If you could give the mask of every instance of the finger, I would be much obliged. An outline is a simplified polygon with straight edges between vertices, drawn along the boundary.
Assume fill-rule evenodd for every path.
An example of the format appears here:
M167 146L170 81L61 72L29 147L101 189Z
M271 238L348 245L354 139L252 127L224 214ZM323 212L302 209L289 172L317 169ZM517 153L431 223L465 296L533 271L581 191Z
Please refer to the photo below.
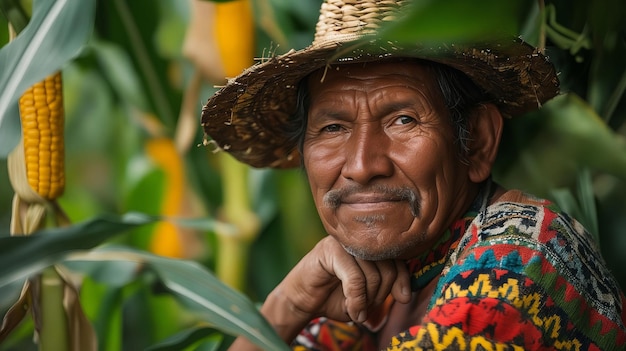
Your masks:
M367 297L367 285L366 276L361 267L354 258L346 253L345 255L340 255L334 256L333 262L331 268L341 282L342 286L342 291L345 297L345 309L349 316L352 320L360 323L366 320L367 316L367 308L368 304Z
M405 262L401 260L396 260L395 264L397 275L395 279L392 287L391 292L396 301L403 303L407 303L410 302L411 296L410 279L410 275Z
M374 305L379 305L383 303L391 292L391 290L396 280L397 276L397 269L395 261L391 260L386 260L382 261L376 261L375 263L380 276L380 281L378 285L376 290L375 295L369 296L368 297Z
M376 299L380 292L383 279L379 265L377 261L371 261L356 259L356 261L359 265L365 277L367 293L366 297L367 299L367 305L370 306L376 304Z

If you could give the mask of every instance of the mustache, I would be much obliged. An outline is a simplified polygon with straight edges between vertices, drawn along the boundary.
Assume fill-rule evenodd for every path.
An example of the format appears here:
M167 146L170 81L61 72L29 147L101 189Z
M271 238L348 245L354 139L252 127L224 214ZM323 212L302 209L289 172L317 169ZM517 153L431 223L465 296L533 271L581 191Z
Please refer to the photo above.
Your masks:
M324 206L334 210L338 208L347 196L366 192L380 194L399 201L407 201L409 204L411 212L414 217L417 217L420 211L419 197L413 189L406 187L393 187L385 185L375 185L364 187L357 185L350 185L345 187L328 191L324 196L323 199Z

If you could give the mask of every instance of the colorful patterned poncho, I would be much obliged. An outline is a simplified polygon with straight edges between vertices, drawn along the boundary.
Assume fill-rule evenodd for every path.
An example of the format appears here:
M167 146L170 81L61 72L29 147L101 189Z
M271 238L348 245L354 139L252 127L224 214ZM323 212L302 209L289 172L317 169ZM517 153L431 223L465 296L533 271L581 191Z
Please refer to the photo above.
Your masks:
M624 304L625 298L605 264L591 237L579 223L562 213L552 203L515 191L508 192L488 206L489 191L485 191L476 201L466 216L455 222L436 247L425 255L409 262L414 290L418 290L439 275L439 282L422 322L393 337L386 349L390 351L411 350L626 350L626 336ZM320 318L311 322L293 342L293 350L377 350L378 340L373 328Z

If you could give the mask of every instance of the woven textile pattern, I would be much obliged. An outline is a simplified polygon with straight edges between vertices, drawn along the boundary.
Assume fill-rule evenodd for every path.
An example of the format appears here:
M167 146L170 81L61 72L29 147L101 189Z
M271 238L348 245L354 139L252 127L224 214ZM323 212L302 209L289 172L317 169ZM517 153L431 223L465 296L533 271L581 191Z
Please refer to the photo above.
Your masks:
M624 296L604 264L599 252L589 235L579 223L562 213L550 202L529 196L517 191L510 191L500 198L498 202L480 210L461 237L449 236L456 243L444 245L450 249L447 262L443 268L439 267L441 278L423 322L393 337L386 350L620 350L626 349ZM316 331L298 339L293 350L376 350L376 335L362 326L319 320L312 324ZM327 342L335 339L333 333L342 328L349 330L353 338L351 342L345 336L341 344ZM409 265L414 269L418 267L421 275L428 274L423 269L427 264Z

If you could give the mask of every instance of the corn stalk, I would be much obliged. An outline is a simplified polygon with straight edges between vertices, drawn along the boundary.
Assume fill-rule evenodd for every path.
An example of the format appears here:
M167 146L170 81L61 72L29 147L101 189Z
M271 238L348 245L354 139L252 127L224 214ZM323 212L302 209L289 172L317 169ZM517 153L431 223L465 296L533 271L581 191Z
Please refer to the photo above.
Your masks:
M236 289L242 290L244 286L244 281L250 246L259 234L260 228L260 222L256 214L252 211L248 188L249 167L240 163L227 154L221 153L219 157L223 188L223 202L221 218L227 225L218 226L216 229L219 245L218 259L216 265L216 272L219 278L227 284ZM225 76L230 77L236 76L253 63L254 51L254 26L251 7L249 0L238 0L230 2L215 4L214 33L217 46Z
M49 226L68 226L69 221L56 200L63 192L65 184L64 161L64 115L61 72L59 71L32 86L24 92L19 102L19 110L22 128L21 141L8 158L9 177L15 192L11 222L11 235L29 235ZM95 335L80 306L77 290L67 277L60 267L52 266L45 269L41 274L26 281L20 297L14 306L5 315L0 333L0 341L8 335L19 323L28 310L32 314L35 326L36 339L41 351L70 350L95 350ZM11 41L18 35L10 23ZM25 27L21 23L19 28Z

